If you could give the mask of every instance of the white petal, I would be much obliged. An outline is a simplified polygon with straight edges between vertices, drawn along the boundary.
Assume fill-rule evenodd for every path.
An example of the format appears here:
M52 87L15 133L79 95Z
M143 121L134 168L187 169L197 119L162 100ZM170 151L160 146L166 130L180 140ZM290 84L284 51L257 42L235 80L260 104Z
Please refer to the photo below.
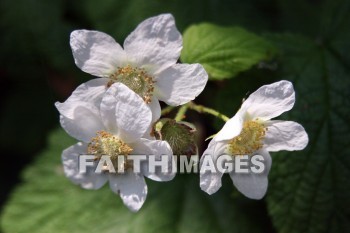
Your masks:
M263 198L267 190L268 184L268 176L271 166L272 161L269 153L265 150L260 150L255 153L263 156L264 158L265 170L261 173L252 173L249 168L249 173L236 173L233 171L229 173L235 187L243 194L247 197L253 199L259 199Z
M157 98L153 97L152 96L152 101L148 105L152 112L152 122L154 122L158 120L160 118L161 114L161 107L159 102Z
M116 98L117 89L119 85L120 84L116 83L111 86L108 89L103 97L103 98L100 104L100 113L101 119L105 128L111 133L116 134L118 134L118 129L116 117L116 104L118 100Z
M142 137L150 126L152 118L152 114L150 109L139 95L134 92L122 83L114 83L108 90L104 96L101 105L101 115L103 119L105 126L110 130L118 130L117 134L123 141L127 143L132 142ZM111 113L115 107L115 111L114 115Z
M151 134L153 128L153 124L160 118L161 114L161 107L159 102L157 98L153 97L151 103L148 104L148 107L151 109L152 113L152 121L149 127L143 136L143 138L150 139L154 139L154 135L153 137Z
M210 171L205 171L204 173L200 172L200 185L201 189L210 195L218 191L219 189L222 185L221 180L223 173L222 173L218 171L214 173ZM201 168L205 157L210 157L213 161L215 164L218 157L218 156L223 155L226 148L226 144L222 142L217 142L213 140L209 143L209 144L207 149L204 152L200 160L200 166Z
M102 98L106 91L106 86L109 80L105 78L96 78L98 79L93 79L86 82L77 87L72 93L70 97L66 101L62 103L56 102L55 104L61 115L63 115L68 118L73 119L73 114L76 108L80 106L84 101L84 106L87 106L95 115L99 115L99 108Z
M295 102L295 94L292 83L283 79L282 81L276 82L269 85L265 85L261 87L256 91L249 96L247 100L243 103L241 109L247 112L252 119L259 118L263 120L268 120L277 116L281 115L283 112L288 111L292 108Z
M60 122L63 129L71 136L75 138L80 141L86 142L86 143L90 142L93 137L95 136L97 131L104 130L104 126L101 121L100 117L98 116L88 108L84 106L85 102L76 102L77 105L81 104L81 106L77 106L74 111L72 119L66 117L60 114Z
M121 197L123 202L131 211L136 212L140 209L145 201L147 194L147 186L143 176L136 174L132 172L127 172L123 174L110 174L109 178L110 186L113 192L117 193Z
M175 106L181 105L186 103L196 98L203 90L206 84L208 79L208 75L204 69L200 64L176 64L160 73L156 80L156 86L155 91L158 98L163 101L170 105Z
M268 121L267 124L268 129L265 136L264 143L265 149L269 151L273 151L288 150L286 151L303 150L307 145L309 140L306 132L302 125L292 121Z
M141 139L136 145L132 144L133 149L133 154L138 155L145 155L147 156L152 155L156 156L156 161L160 161L162 155L166 155L168 159L168 163L167 168L168 172L162 172L161 169L156 168L154 173L149 171L149 165L148 160L142 162L141 167L141 171L144 176L155 181L169 181L173 179L177 172L172 170L172 162L174 162L173 152L170 146L166 141L156 140Z
M228 121L227 121L223 127L216 135L212 140L219 141L229 140L239 135L242 129L243 125L243 119L241 111L238 111L234 117L233 117Z
M76 30L71 33L70 38L70 43L75 61L76 65L83 71L99 77L108 77L119 67L125 65L126 55L122 48L113 38L106 34L102 32L97 31L81 30Z
M137 27L126 39L124 43L124 49L128 55L129 59L133 59L138 66L145 68L155 74L176 63L180 55L182 47L182 37L175 25L174 17L170 14L162 14L158 16L149 18L142 22Z
M94 172L97 165L97 163L94 164L94 166L87 166L87 173L79 173L79 155L85 155L87 152L87 144L78 143L66 149L62 153L62 158L63 166L65 174L73 183L78 184L82 187L86 189L98 189L102 187L106 183L108 176L102 173L100 174Z

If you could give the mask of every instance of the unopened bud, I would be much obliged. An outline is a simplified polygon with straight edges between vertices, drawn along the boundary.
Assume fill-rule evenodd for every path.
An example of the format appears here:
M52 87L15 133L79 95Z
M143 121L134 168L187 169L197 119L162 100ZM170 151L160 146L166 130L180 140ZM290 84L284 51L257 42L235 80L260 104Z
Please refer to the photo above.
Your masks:
M167 141L170 145L173 151L173 155L185 155L189 156L192 155L196 155L198 150L195 140L196 130L195 126L187 122L177 122L173 119L167 118L162 118L155 123L153 129L153 135L159 140L163 140Z

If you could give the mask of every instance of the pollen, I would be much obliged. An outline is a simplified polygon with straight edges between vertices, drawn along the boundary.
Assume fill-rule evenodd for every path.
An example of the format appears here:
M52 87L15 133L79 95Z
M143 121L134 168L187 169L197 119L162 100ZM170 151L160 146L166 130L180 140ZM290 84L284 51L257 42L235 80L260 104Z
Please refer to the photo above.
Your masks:
M240 134L229 141L227 149L228 153L234 156L239 155L249 155L263 147L263 140L265 136L267 129L263 124L255 120L250 120L252 121L248 121L244 122L242 130Z
M120 82L124 84L140 96L141 96L146 103L151 103L154 90L154 86L155 82L153 77L147 74L147 73L144 69L140 68L135 68L129 65L127 65L127 66L116 69L118 70L110 76L110 80L107 85L107 87L109 87L115 82Z
M99 160L103 154L104 155L110 156L110 158L113 164L116 169L119 169L120 165L118 167L118 156L123 156L127 157L133 150L132 148L120 139L114 135L105 131L98 131L95 136L88 145L88 146L87 150L88 154L95 155L95 160ZM122 165L125 169L132 168L130 163L125 159L125 161Z

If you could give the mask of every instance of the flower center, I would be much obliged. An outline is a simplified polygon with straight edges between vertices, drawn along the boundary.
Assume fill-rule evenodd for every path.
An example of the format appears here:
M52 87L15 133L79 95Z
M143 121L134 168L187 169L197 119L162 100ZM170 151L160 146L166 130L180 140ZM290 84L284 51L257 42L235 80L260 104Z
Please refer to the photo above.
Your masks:
M237 136L230 140L227 149L228 153L232 155L249 155L263 147L263 141L267 128L265 128L263 124L253 120L252 121L248 121L244 122L243 127L241 133Z
M133 150L132 148L117 137L112 134L105 131L99 131L96 133L96 137L92 138L91 142L88 145L88 146L87 150L88 154L95 155L95 160L100 160L101 156L104 155L110 156L110 158L112 162L115 169L119 169L120 163L118 167L118 156L124 155L125 157L130 154ZM126 158L125 158L123 166L124 170L127 170L128 168L132 168L132 163L127 162Z
M136 93L141 96L146 103L150 103L152 101L152 97L154 89L154 85L155 81L154 81L152 76L148 75L146 71L144 69L140 68L134 68L129 65L125 66L120 68L119 67L117 71L110 76L110 81L107 85L107 87L111 86L114 82L120 82L126 85L127 86Z

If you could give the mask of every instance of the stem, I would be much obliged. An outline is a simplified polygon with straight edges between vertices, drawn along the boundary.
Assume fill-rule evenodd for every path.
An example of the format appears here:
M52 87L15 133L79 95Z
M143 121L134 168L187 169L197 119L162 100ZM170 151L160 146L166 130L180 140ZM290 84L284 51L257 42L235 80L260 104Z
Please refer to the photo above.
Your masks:
M185 114L189 107L189 104L185 104L181 106L177 113L175 117L175 121L180 121L184 119L185 118Z
M169 114L175 107L173 106L169 106L165 107L165 108L161 110L161 114L162 116L165 115Z
M188 105L188 107L192 110L197 111L199 113L206 113L214 116L219 118L224 121L227 122L230 118L223 114L213 109L206 107L202 105L198 105L192 102L191 101Z

